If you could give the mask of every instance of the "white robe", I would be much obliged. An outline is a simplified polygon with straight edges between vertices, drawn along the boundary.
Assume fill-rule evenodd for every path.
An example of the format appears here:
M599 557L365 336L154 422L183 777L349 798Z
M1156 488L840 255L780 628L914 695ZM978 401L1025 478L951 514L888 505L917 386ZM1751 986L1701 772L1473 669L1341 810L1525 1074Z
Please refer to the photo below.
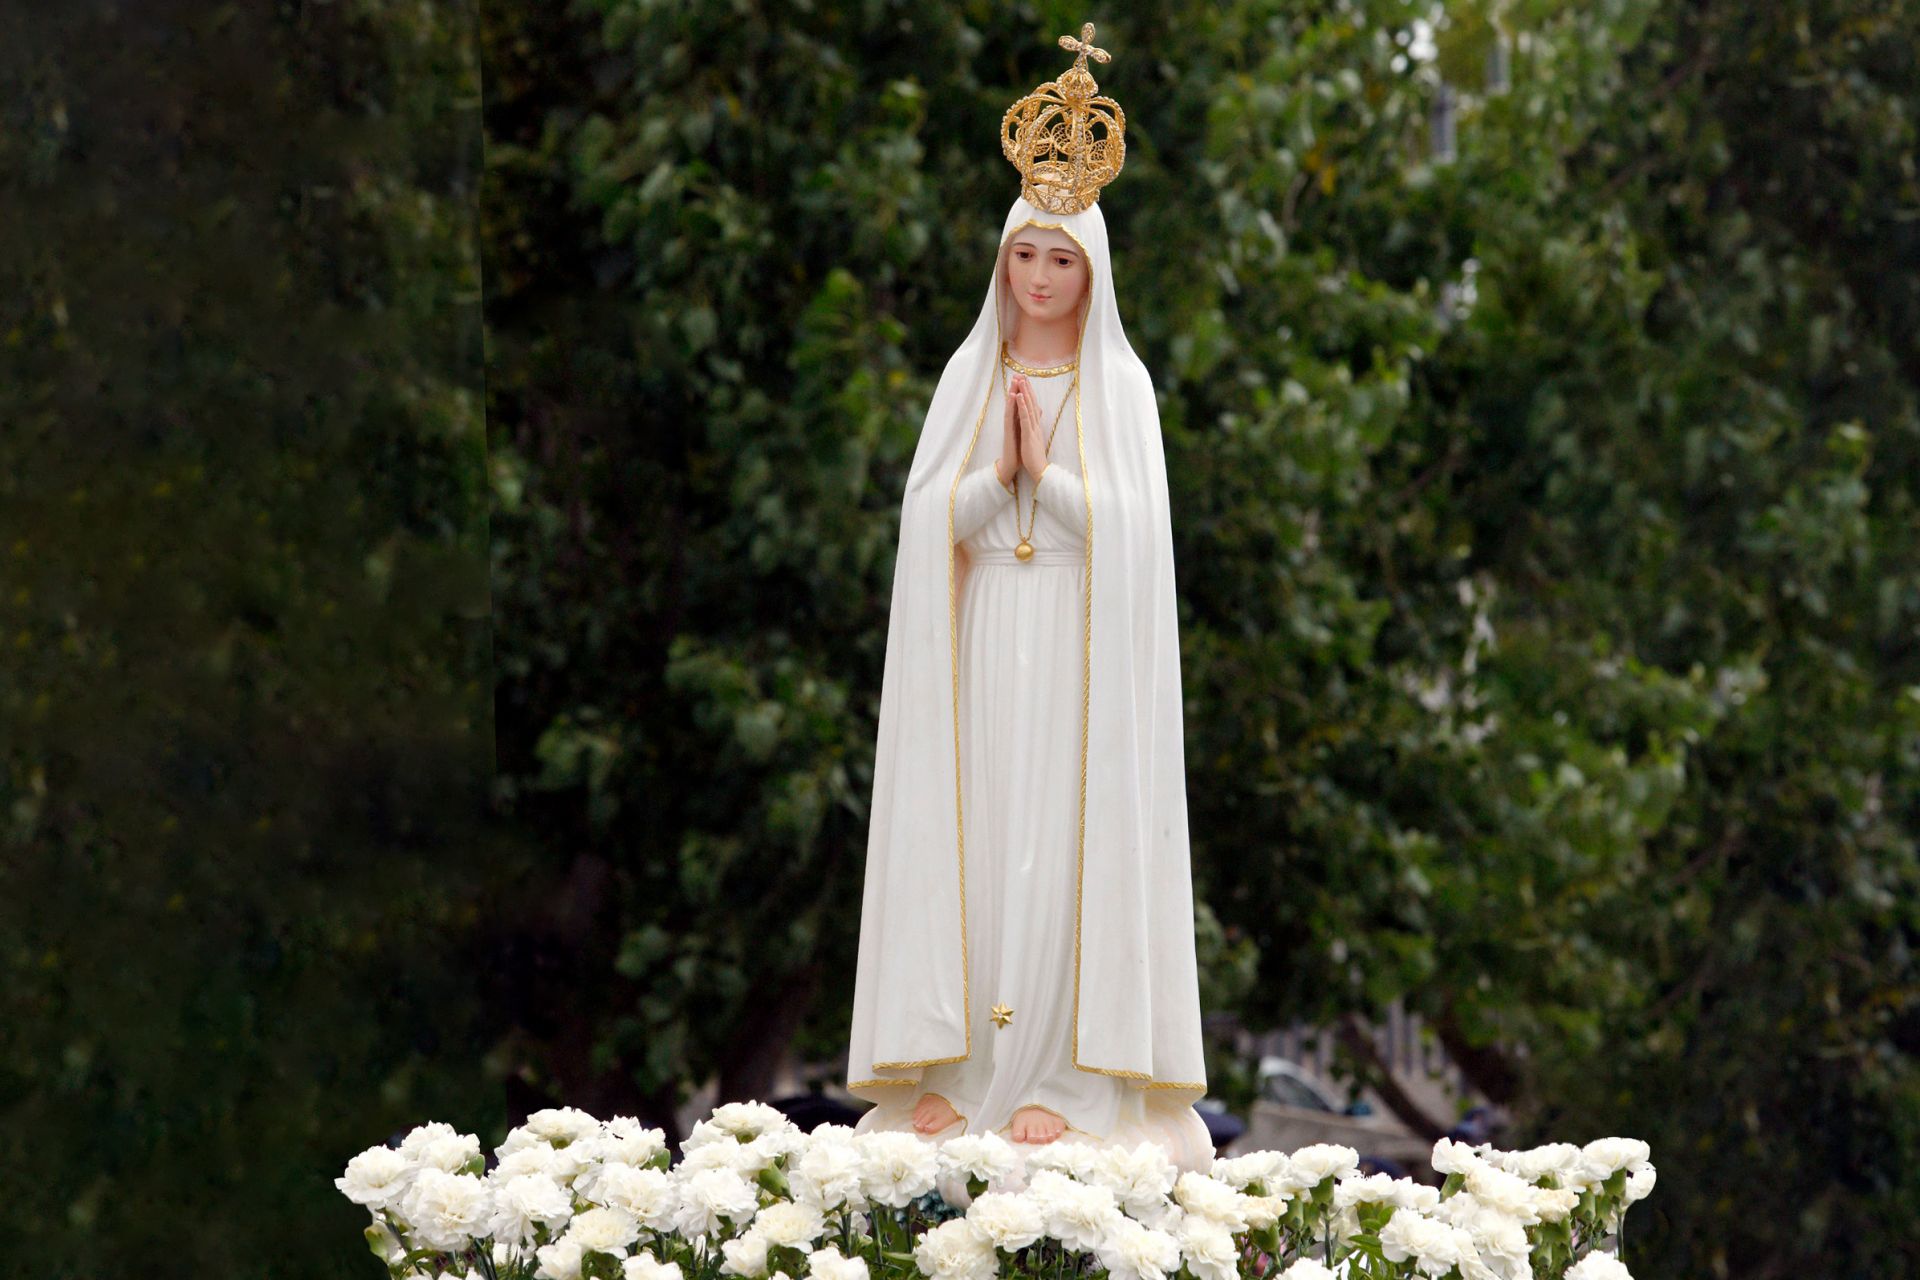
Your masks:
M917 1087L863 1115L859 1128L912 1130L912 1108L925 1093L942 1096L961 1117L934 1141L965 1132L1008 1132L1015 1111L1039 1105L1067 1122L1066 1141L1158 1142L1182 1167L1205 1168L1213 1152L1203 1121L1189 1104L1133 1087L1122 1077L1077 1070L1073 1063L1074 936L1085 566L1084 491L1071 459L1072 405L1039 485L1022 469L1015 477L1018 499L997 480L1003 393L996 389L985 419L994 426L953 495L953 532L969 563L959 586L960 744L967 834L967 945L974 1053L962 1061L926 1066ZM1074 379L1067 373L1031 377L1044 430L1050 429ZM1013 550L1029 527L1035 555L1022 563ZM995 1006L1012 1010L1003 1026L993 1020Z

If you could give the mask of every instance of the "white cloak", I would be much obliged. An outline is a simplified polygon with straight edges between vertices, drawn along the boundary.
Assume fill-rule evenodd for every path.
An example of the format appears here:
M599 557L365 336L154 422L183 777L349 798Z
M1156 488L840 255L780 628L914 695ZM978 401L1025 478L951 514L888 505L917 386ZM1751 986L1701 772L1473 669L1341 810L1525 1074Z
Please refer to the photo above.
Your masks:
M1188 1136L1198 1122L1188 1104L1205 1093L1193 924L1171 531L1164 456L1151 380L1125 339L1118 313L1103 217L1097 205L1072 216L1047 214L1018 198L1007 215L992 281L1000 280L1013 234L1027 225L1060 229L1080 244L1093 276L1079 351L1079 392L1066 407L1051 455L1061 476L1044 481L1036 543L1056 566L1063 546L1078 552L1079 634L1062 636L1079 696L1067 699L1069 764L1064 859L1071 858L1071 893L1056 929L1072 946L1059 1008L1070 1069L1142 1093L1158 1112L1176 1108ZM1013 332L1018 305L990 282L976 324L943 371L919 439L904 495L883 680L848 1070L849 1091L896 1111L918 1094L927 1070L992 1054L987 1010L996 994L976 989L968 949L968 907L1006 899L977 883L969 895L966 834L982 829L965 806L992 805L995 796L967 794L970 729L962 681L960 608L969 568L962 542L981 502L1000 501L983 487L1000 442L1000 343ZM1031 480L1023 481L1020 521L1030 520ZM1046 561L994 569L1047 573ZM1049 423L1060 398L1042 391Z

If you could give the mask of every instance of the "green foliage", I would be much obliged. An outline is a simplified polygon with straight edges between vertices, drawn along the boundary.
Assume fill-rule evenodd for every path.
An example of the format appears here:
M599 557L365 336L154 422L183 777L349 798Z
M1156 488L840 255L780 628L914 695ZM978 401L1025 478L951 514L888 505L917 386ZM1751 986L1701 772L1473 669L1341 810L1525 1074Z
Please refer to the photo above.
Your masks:
M1210 1003L1256 1025L1414 1007L1528 1139L1644 1134L1666 1174L1634 1254L1667 1274L1742 1273L1790 1258L1850 1274L1901 1247L1883 1222L1912 1209L1917 663L1915 343L1913 8L1627 4L1451 5L1434 65L1408 61L1412 9L1390 0L1129 7L1099 28L1115 59L1099 76L1129 112L1127 171L1104 197L1128 332L1158 381L1176 515L1192 817ZM591 717L597 763L571 809L527 809L619 868L619 966L642 993L614 1024L612 1061L652 1089L678 1065L752 1093L758 1040L797 1033L766 1006L806 1002L800 1046L831 1053L843 1031L896 500L930 385L976 307L995 223L1017 186L992 141L1004 105L1058 68L1050 38L1084 16L1056 5L665 6L601 0L556 23L517 15L492 37L508 90L492 104L493 221L539 223L545 237L489 240L501 377L490 388L502 491L503 697L525 721L503 741L563 742ZM1435 159L1428 139L1436 67L1459 89L1457 157ZM1512 51L1510 89L1483 75L1501 32ZM582 73L563 84L538 68L563 45ZM507 766L530 789L547 766L528 756Z
M472 936L486 876L506 853L481 827L488 764L486 534L473 191L480 138L471 18L456 7L210 7L91 4L10 8L0 31L10 102L0 153L9 217L0 336L0 803L0 1164L8 1172L0 1220L39 1276L365 1274L358 1213L330 1185L346 1157L430 1111L502 1119L498 1088L480 1076L476 986L459 950Z

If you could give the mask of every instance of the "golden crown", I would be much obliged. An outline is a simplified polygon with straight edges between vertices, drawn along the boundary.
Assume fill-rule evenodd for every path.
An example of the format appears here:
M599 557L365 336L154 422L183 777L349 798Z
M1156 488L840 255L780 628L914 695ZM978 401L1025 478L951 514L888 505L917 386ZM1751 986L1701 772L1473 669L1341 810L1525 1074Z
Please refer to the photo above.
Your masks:
M1088 57L1105 64L1112 55L1092 44L1094 24L1084 23L1079 37L1059 36L1060 47L1078 54L1073 65L1055 80L1043 84L1009 108L1002 123L1003 152L1022 175L1022 197L1039 209L1058 214L1078 213L1095 203L1101 189L1118 175L1124 161L1125 114L1114 100L1097 94L1098 87L1087 68Z

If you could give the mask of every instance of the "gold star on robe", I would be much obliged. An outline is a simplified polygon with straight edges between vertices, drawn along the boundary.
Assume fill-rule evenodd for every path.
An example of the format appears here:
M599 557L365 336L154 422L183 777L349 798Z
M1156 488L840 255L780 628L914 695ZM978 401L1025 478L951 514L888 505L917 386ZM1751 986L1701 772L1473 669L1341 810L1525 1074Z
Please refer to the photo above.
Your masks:
M994 1005L990 1012L992 1020L997 1027L1006 1027L1010 1022L1014 1011L1003 1003Z

